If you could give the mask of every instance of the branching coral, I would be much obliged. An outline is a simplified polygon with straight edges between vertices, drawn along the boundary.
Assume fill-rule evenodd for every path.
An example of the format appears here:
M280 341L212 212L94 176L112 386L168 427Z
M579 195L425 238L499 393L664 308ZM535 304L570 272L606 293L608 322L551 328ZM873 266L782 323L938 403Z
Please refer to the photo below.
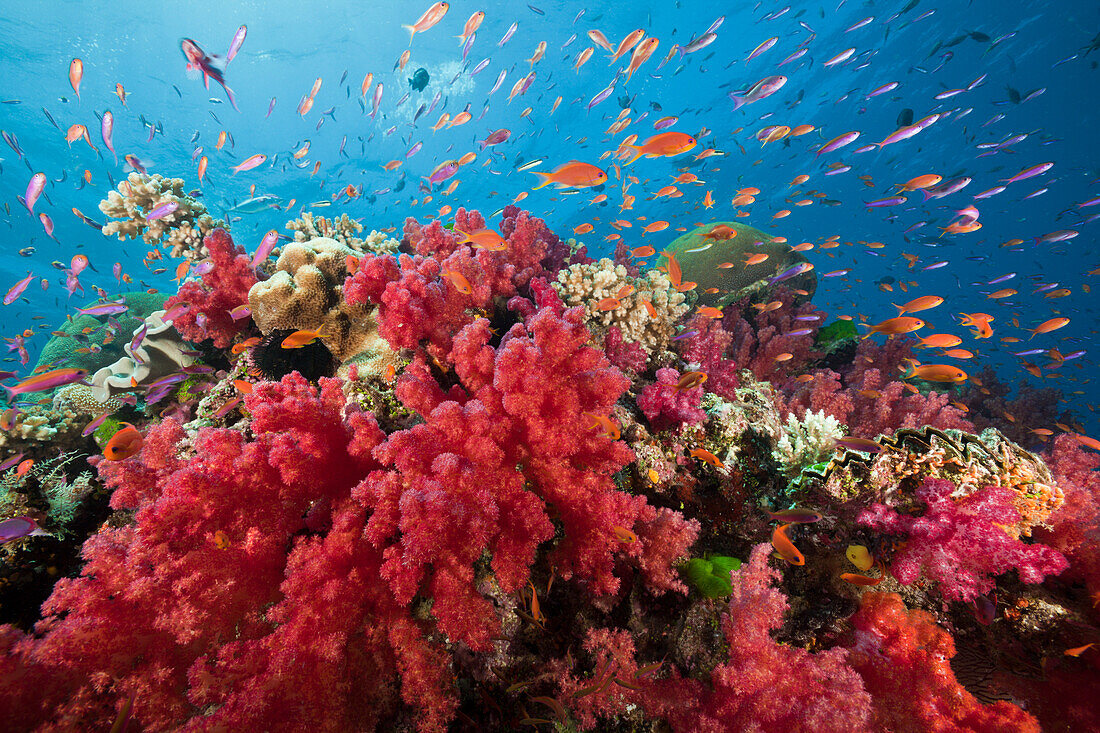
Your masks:
M951 497L956 488L949 480L927 479L914 495L927 507L920 517L897 513L885 504L877 503L859 515L857 522L878 531L900 535L905 544L893 554L890 571L902 584L912 584L921 576L937 583L944 599L969 601L994 587L993 577L1015 568L1024 583L1040 583L1045 575L1058 574L1068 566L1065 558L1055 550L1040 544L1026 544L1010 535L1005 528L1015 526L1020 516L1013 506L1011 491L989 485L957 501Z
M248 294L252 317L263 334L278 330L323 329L325 344L336 358L341 361L355 354L363 348L368 337L375 329L375 322L369 315L370 305L346 302L343 297L343 284L347 276L347 257L358 257L359 252L332 239L317 238L304 242L289 243L279 256L274 274L268 279L254 284Z
M704 388L701 384L688 389L677 389L677 383L681 375L675 369L663 368L656 372L656 382L645 387L639 392L636 403L655 430L678 429L684 425L701 424L706 418L706 414L700 406Z
M845 427L830 415L826 415L823 411L814 412L807 410L802 420L797 419L793 413L788 415L783 432L779 439L773 452L773 457L786 468L789 475L795 475L807 466L818 463L832 454L836 440L846 434Z
M908 611L898 595L868 592L863 594L860 611L850 620L854 628L848 648L848 663L858 672L871 695L874 729L913 733L960 731L1040 733L1038 721L1008 701L984 705L958 683L949 663L955 652L953 640L948 632L938 626L928 613L918 610Z
M650 355L665 348L675 332L673 324L688 311L684 295L673 288L667 276L655 270L649 270L644 277L631 277L623 265L617 265L605 258L594 264L574 264L562 270L552 284L567 306L584 306L587 325L601 340L612 326L619 327L623 341L637 343ZM603 306L609 301L615 301L613 308ZM657 315L650 315L650 306Z
M126 180L119 183L117 191L110 191L107 199L98 204L104 214L121 220L108 222L102 229L105 236L117 235L120 240L140 238L152 247L162 243L169 249L172 257L187 257L195 261L206 256L202 240L216 228L225 225L221 220L215 220L208 214L205 206L185 193L183 179L131 172ZM153 220L148 218L157 208L175 204L175 209Z
M380 254L396 252L400 244L398 240L389 237L383 232L372 230L365 238L357 236L365 229L361 223L351 218L345 213L334 219L330 220L322 216L315 216L310 212L303 212L301 218L286 223L286 228L294 231L294 241L302 243L321 238L331 239L348 248L354 250L357 255L366 252Z

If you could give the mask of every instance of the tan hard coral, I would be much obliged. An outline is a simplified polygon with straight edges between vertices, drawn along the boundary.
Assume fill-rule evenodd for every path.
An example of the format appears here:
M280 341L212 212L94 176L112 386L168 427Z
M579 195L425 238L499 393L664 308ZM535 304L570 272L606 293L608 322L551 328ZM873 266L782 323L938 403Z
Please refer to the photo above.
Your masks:
M208 232L225 224L209 215L204 205L185 193L183 180L178 178L166 178L158 174L151 175L131 172L127 179L119 183L116 190L110 191L107 199L100 202L99 209L106 215L119 220L107 222L102 231L105 236L116 236L121 240L141 238L149 246L165 245L173 257L186 257L196 260L205 256L202 240ZM176 203L176 209L151 221L147 217L159 206Z
M368 336L374 329L374 321L369 316L370 306L345 304L342 295L342 287L347 275L346 257L359 254L354 250L330 238L316 238L306 242L293 242L285 246L276 264L276 270L269 280L256 283L248 294L253 319L263 334L278 330L323 329L324 343L338 360L342 361L361 351Z
M400 244L398 240L387 237L384 233L373 230L365 237L358 236L364 229L363 225L351 218L345 213L337 218L330 220L322 216L315 216L309 211L302 213L300 218L287 223L286 227L294 232L294 240L301 243L320 238L332 239L360 253L368 253L383 254L395 252Z

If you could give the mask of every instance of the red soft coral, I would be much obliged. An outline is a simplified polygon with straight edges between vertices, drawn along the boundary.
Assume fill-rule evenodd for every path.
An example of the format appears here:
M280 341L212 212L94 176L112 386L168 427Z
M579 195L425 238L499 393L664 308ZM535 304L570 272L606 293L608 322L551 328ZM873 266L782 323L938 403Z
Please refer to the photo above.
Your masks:
M1035 537L1064 553L1070 562L1068 577L1084 580L1095 601L1100 601L1100 469L1100 455L1083 447L1073 435L1057 435L1048 453L1044 457L1064 495L1064 504L1050 516L1050 529L1036 528Z
M908 611L898 595L866 591L862 596L860 609L851 620L854 629L849 647L848 663L859 672L872 697L874 729L910 733L962 733L966 731L996 733L1040 733L1038 721L1008 701L985 706L957 682L949 662L955 653L953 639L928 613L918 610Z
M685 678L674 672L670 679L648 683L641 703L649 713L667 718L675 731L786 733L793 731L815 731L825 733L855 733L868 730L870 700L858 675L846 663L844 650L837 649L816 653L775 642L770 633L780 627L788 605L784 593L772 586L781 574L767 564L772 547L763 543L754 548L749 562L732 573L733 593L721 625L728 649L728 660L712 671L709 686L693 678Z
M203 241L213 267L202 275L202 283L188 281L181 286L177 294L169 298L164 305L166 311L178 306L186 306L186 310L174 319L173 326L187 339L197 343L210 338L216 348L228 348L236 335L242 332L250 322L246 319L234 320L230 314L233 309L248 303L248 291L257 280L249 259L242 248L236 247L226 229L218 228L208 234Z
M1013 506L1011 491L991 485L957 501L951 497L956 488L949 480L927 479L914 495L928 507L921 517L899 514L886 505L877 503L859 514L858 523L876 530L903 536L904 544L894 555L890 568L891 573L903 584L912 584L922 575L937 584L944 599L969 601L994 587L993 577L1015 567L1024 583L1040 583L1045 575L1061 573L1067 566L1065 558L1054 549L1040 544L1027 544L1010 536L1002 527L1016 525L1020 516Z

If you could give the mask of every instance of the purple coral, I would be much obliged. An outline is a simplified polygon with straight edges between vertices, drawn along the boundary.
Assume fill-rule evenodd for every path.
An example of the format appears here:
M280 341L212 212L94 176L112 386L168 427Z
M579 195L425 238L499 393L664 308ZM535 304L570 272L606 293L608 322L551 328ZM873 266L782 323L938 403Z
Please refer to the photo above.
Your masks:
M858 515L859 524L881 531L905 536L906 542L894 555L889 571L903 584L912 584L921 574L938 583L941 594L948 600L969 601L994 587L993 577L1016 567L1024 583L1041 583L1045 575L1061 573L1069 564L1057 550L1040 544L1027 544L1010 536L1003 528L1016 524L1020 517L1013 506L1011 492L1001 487L988 486L973 494L957 501L952 498L955 485L944 479L928 479L916 492L916 497L928 507L923 516L900 514L887 505L878 503Z

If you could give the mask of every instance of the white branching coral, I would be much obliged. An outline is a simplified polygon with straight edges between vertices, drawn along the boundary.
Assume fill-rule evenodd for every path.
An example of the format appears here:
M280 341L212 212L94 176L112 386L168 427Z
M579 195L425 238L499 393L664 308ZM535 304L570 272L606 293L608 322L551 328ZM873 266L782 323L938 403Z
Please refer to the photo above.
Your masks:
M813 412L807 410L802 420L798 420L794 414L789 415L772 455L775 460L783 465L789 475L795 475L805 467L822 461L833 452L836 440L843 437L846 432L844 425L823 411Z
M102 231L105 236L117 235L120 240L141 238L149 246L164 245L173 257L185 257L197 261L207 255L201 241L209 231L225 224L209 215L204 205L185 193L183 180L178 178L166 178L158 174L149 175L131 172L127 179L118 183L117 190L110 191L107 199L99 202L99 208L104 214L119 220L107 222ZM175 208L151 220L147 218L159 208L170 208L173 203Z
M674 322L688 311L684 295L673 288L667 276L655 270L650 270L641 278L629 276L624 266L615 264L609 259L605 258L594 264L575 264L559 272L557 281L552 284L567 306L584 305L587 325L600 342L612 325L618 326L625 342L637 342L650 354L665 349L674 333ZM598 307L603 302L604 307L613 306L605 311ZM651 315L649 307L653 309L655 315Z
M319 238L332 239L349 248L361 253L371 253L382 254L395 252L399 246L399 241L388 237L385 233L373 230L362 239L358 236L364 229L363 225L345 213L332 220L322 216L316 216L307 211L302 213L301 218L286 223L286 228L294 231L294 241L305 242Z

